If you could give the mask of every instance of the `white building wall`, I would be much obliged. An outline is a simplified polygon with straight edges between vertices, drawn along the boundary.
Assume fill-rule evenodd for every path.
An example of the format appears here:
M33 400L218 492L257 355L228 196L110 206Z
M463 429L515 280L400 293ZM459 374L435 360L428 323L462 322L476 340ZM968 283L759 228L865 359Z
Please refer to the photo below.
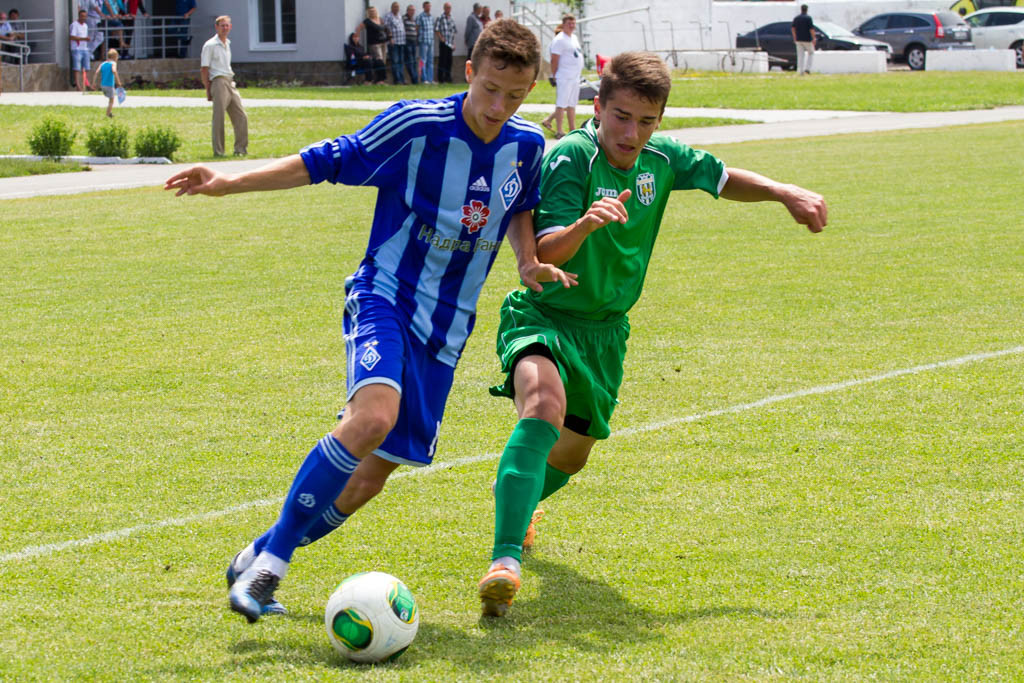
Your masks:
M255 26L256 14L253 0L219 0L215 3L200 2L192 18L190 27L193 38L189 56L199 57L203 43L215 34L214 21L216 17L225 14L232 16L232 31L230 35L233 61L242 63L277 62L340 61L343 55L343 44L347 37L346 26L346 6L363 0L348 0L343 4L335 0L298 0L296 16L296 45L271 49L255 48L256 39Z

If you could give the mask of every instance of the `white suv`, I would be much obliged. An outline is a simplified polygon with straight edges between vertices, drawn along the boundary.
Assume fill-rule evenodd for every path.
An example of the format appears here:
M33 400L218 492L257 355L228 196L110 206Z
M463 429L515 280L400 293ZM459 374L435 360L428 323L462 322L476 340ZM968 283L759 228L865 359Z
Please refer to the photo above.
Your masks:
M994 7L975 12L965 17L965 21L971 26L972 40L977 49L1013 49L1016 54L1016 63L1018 68L1024 68L1024 55L1021 50L1024 45L1024 7Z

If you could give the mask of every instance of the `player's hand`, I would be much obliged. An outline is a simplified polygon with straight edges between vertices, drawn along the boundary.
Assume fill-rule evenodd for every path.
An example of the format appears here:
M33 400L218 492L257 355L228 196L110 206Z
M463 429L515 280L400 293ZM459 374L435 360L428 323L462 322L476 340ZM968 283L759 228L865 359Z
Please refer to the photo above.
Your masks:
M178 190L174 196L202 194L212 196L223 196L227 191L228 176L202 165L197 165L173 175L165 183L164 190Z
M559 282L566 288L578 285L577 274L567 272L553 265L536 261L528 265L519 267L520 278L526 287L538 292L543 292L542 282Z
M590 233L613 222L625 224L628 220L628 213L625 207L625 203L631 195L631 190L625 190L617 197L604 197L594 202L585 214L579 219L579 224Z
M807 226L808 230L813 233L820 233L827 224L827 205L823 197L818 193L793 185L788 185L782 201L798 224Z

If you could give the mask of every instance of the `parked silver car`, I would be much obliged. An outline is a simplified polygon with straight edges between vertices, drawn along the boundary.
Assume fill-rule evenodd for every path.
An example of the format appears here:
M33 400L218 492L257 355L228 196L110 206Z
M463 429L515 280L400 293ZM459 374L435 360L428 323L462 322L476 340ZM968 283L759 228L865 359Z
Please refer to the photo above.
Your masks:
M966 16L965 20L971 28L972 41L977 49L1011 49L1015 51L1017 68L1024 68L1024 7L995 7L980 10Z
M891 46L895 57L905 59L912 70L924 69L926 51L932 49L944 49L956 47L972 48L970 27L958 14L949 11L927 12L908 12L884 13L871 18L854 30L855 34L887 43Z

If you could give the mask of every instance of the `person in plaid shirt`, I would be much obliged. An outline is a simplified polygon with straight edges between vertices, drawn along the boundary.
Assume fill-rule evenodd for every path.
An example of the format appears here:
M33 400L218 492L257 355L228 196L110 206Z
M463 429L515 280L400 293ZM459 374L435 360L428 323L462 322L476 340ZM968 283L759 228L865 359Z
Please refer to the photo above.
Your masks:
M452 58L457 30L455 22L451 15L451 2L446 2L443 7L443 13L435 23L435 33L439 41L438 76L438 83L452 83L451 71L452 67Z
M434 27L435 19L430 15L431 4L428 0L422 4L423 10L416 18L418 38L418 56L422 64L421 78L423 83L433 83L434 79L433 67L434 51Z
M399 13L400 7L399 2L392 2L391 7L391 12L384 17L383 23L389 34L389 56L394 84L404 84L403 66L406 39L403 19Z
M419 80L419 70L417 65L418 55L418 28L415 19L415 5L409 4L403 17L404 28L406 37L406 42L403 54L403 63L409 74L411 84L416 84Z

